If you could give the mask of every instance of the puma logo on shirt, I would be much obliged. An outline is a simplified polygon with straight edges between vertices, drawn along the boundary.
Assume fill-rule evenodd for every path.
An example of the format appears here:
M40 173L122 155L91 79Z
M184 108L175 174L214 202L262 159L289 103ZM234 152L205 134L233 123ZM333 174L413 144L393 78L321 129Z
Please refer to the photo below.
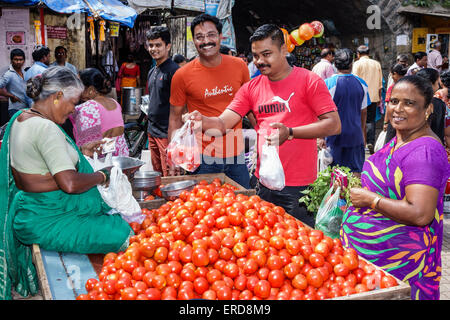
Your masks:
M225 94L227 94L231 96L233 95L233 87L229 85L224 85L224 87L223 88L219 88L217 85L215 88L208 90L208 88L205 89L204 97L206 98L208 97L220 95Z
M259 113L266 113L285 112L287 108L288 112L291 112L290 105L289 107L289 102L292 97L295 93L296 92L292 92L287 100L285 100L282 98L278 96L274 96L271 101L276 103L271 103L258 106L258 109Z

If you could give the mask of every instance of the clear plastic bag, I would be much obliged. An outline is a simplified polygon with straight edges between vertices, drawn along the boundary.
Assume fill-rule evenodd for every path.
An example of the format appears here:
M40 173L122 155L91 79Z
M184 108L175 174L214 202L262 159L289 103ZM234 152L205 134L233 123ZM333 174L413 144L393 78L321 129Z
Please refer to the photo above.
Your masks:
M326 235L332 238L338 238L346 204L344 200L340 198L341 187L337 187L335 192L333 194L333 188L332 186L324 197L317 213L315 221L315 229L320 230Z
M200 153L201 151L198 145L192 126L192 121L188 120L180 129L176 130L172 139L167 148L167 157L170 163L174 165L182 168L187 171L192 172L196 170L200 165Z
M276 146L265 143L262 147L260 167L259 170L259 179L261 184L268 188L272 190L282 190L285 186L285 179L284 170L280 160Z
M321 172L327 169L328 166L333 162L333 158L329 149L330 148L325 148L327 149L320 149L318 153L318 171Z

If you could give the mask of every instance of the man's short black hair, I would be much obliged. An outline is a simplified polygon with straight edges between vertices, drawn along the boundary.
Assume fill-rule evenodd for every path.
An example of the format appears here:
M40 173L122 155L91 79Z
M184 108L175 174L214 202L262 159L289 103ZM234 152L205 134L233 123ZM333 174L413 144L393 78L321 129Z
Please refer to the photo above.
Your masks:
M10 59L12 60L14 57L19 56L23 57L24 60L25 58L25 54L23 50L16 48L17 49L13 49L10 53Z
M273 24L264 24L256 29L252 36L249 39L250 43L252 43L256 41L260 41L269 38L278 43L280 47L285 43L284 39L284 35L280 28L277 26Z
M167 27L159 26L155 26L146 32L146 36L147 40L154 40L160 38L161 38L163 42L165 42L166 45L171 43L171 37L169 29Z
M414 61L417 62L419 60L423 59L423 57L427 56L427 53L425 52L420 51L414 54Z
M349 70L351 67L353 60L353 52L351 49L347 48L342 48L344 49L338 49L335 54L335 58L334 61L335 67L339 70Z
M369 55L370 50L368 46L364 45L362 45L357 48L357 52L361 55Z
M194 35L194 31L196 26L203 23L208 21L211 22L215 25L218 32L220 35L222 32L222 24L218 18L205 13L204 13L195 17L191 23L191 32L193 37Z
M408 67L403 66L401 63L395 63L391 68L391 70L390 70L392 74L395 73L396 73L401 76L405 76L408 70Z
M39 47L33 51L32 56L34 61L40 61L46 56L50 54L50 50L48 47L44 46L41 46Z
M63 49L66 54L67 54L67 49L63 46L57 46L55 49L54 54L55 52L55 56L57 52L61 49Z
M174 62L178 64L183 62L188 60L182 55L180 54L175 54L172 59Z
M232 49L227 46L223 45L221 45L220 48L220 53L228 55L231 50Z

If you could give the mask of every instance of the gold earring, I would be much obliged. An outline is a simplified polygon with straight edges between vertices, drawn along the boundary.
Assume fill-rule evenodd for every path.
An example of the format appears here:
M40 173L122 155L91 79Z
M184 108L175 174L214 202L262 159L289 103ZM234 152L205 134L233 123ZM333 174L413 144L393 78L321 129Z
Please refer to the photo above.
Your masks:
M58 103L58 99L55 99L54 101L54 105L57 105Z

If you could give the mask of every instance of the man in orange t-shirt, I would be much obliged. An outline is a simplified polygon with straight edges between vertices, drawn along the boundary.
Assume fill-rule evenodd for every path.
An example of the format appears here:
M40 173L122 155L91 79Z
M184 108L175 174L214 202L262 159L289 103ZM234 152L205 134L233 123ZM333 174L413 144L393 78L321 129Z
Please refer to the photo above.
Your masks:
M182 126L182 115L187 107L188 112L198 111L205 115L213 117L220 115L230 103L241 86L250 80L248 69L242 59L226 55L220 54L220 42L222 26L217 18L206 14L201 14L194 19L191 26L194 42L198 53L198 57L178 70L172 78L170 102L171 106L168 134L170 140L174 131ZM210 130L202 135L202 164L193 174L208 173L218 173L222 172L245 188L249 188L249 174L245 163L242 130L242 121L232 128L224 137L218 130Z

